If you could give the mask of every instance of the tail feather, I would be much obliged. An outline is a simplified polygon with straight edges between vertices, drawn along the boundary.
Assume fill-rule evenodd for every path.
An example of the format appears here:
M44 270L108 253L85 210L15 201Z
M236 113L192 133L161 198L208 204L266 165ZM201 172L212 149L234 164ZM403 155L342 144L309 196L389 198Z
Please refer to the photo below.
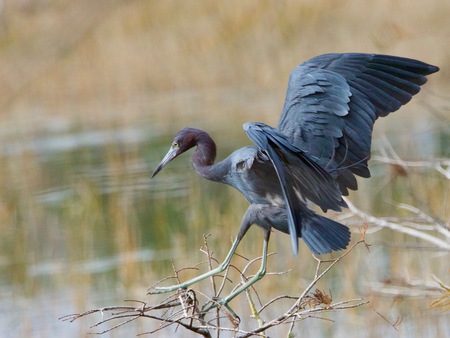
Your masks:
M349 244L351 235L348 227L342 224L322 216L315 214L302 217L301 236L311 251L315 254L323 254L338 250L345 249Z

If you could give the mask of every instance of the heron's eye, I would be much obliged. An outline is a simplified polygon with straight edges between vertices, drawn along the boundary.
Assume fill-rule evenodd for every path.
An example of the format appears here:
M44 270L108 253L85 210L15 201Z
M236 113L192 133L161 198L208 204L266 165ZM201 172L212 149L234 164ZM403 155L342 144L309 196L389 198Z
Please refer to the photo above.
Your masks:
M176 141L175 140L172 144L172 147L175 148L179 148L179 143Z

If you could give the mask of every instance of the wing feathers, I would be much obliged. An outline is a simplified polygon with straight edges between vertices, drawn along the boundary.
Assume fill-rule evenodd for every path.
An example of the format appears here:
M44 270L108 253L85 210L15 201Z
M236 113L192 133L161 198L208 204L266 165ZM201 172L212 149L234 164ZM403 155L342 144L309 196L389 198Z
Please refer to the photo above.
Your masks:
M367 161L370 155L372 132L375 120L397 110L419 92L421 87L427 80L425 76L437 72L440 68L412 59L392 56L357 53L327 54L316 57L296 67L291 74L282 115L277 128L298 148L307 152L310 157L316 159L317 163L338 177L342 192L347 192L347 188L353 189L356 185L354 180L349 178L353 174L365 177L371 176L367 166Z
M296 67L291 73L282 114L276 130L261 123L246 123L244 128L249 137L270 160L276 171L288 213L288 226L294 252L298 249L297 237L301 235L314 253L322 253L344 248L348 243L350 235L345 226L314 214L306 207L304 199L309 199L324 210L331 209L339 211L342 206L346 206L341 194L348 195L348 189L357 190L356 175L369 178L370 174L367 164L370 154L373 125L376 119L397 110L419 92L421 87L427 80L426 76L438 71L438 68L416 60L392 56L356 53L328 54L318 56Z
M296 253L298 249L298 238L301 234L298 225L301 224L300 215L305 214L306 206L304 200L301 200L299 194L305 198L309 199L318 205L325 211L329 209L340 211L342 206L347 206L341 196L341 192L338 184L328 172L317 164L316 162L289 142L284 135L277 130L262 123L245 123L244 129L249 137L255 144L262 151L268 156L274 167L278 177L285 202L287 207L289 231L294 252Z

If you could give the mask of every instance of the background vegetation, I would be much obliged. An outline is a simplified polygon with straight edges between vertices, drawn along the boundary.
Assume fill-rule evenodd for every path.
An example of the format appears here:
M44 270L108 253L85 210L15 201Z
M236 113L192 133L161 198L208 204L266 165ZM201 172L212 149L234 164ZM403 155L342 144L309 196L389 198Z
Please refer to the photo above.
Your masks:
M357 51L400 55L420 59L442 67L416 99L391 117L376 122L373 155L394 157L391 148L404 160L429 162L450 157L449 99L450 53L450 4L447 0L411 1L406 0L346 1L313 0L293 1L234 1L0 0L0 232L0 329L11 337L84 337L89 331L89 321L70 324L56 320L62 315L132 299L144 299L147 287L171 272L170 256L181 266L195 264L205 258L198 250L203 243L202 234L211 233L210 246L220 260L227 251L248 203L232 189L199 180L190 168L188 155L176 162L155 180L150 181L149 175L168 147L173 134L186 125L207 129L219 144L219 159L249 142L240 126L247 121L261 121L275 126L281 111L289 72L300 62L321 53ZM433 275L449 286L448 254L426 241L369 223L366 241L372 244L369 252L360 246L319 286L324 290L332 289L335 300L361 297L371 301L369 306L326 317L335 322L316 320L302 322L296 329L299 336L312 333L316 336L377 337L381 335L408 337L444 336L450 332L448 314L428 306L442 295ZM397 207L400 202L413 205L448 227L450 214L449 179L429 168L388 165L377 160L371 162L372 179L360 182L360 190L349 197L360 210L379 217L416 221L418 215ZM268 277L260 283L260 292L269 299L282 291L306 286L314 275L316 263L303 245L298 258L291 255L288 237L278 233L273 235L270 249L278 253L269 259L269 270L294 270L286 276ZM259 229L252 229L239 251L249 258L259 255L262 242ZM141 319L126 330L127 334L149 331L152 322ZM345 220L355 231L364 221L355 217ZM246 309L246 300L235 299L233 306ZM431 235L442 236L436 229L424 228ZM399 317L403 322L394 329L392 325ZM124 335L119 329L109 336Z

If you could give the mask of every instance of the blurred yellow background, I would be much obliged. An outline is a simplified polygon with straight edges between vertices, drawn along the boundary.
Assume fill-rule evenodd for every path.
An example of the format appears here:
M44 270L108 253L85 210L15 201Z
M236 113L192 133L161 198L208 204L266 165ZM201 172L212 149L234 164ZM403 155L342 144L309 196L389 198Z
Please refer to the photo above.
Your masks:
M204 233L212 233L211 243L221 260L231 242L222 239L234 237L247 203L237 192L199 180L189 166L187 156L155 182L149 182L149 175L169 145L173 133L186 126L208 129L218 142L220 160L234 149L250 143L241 127L245 121L259 121L276 126L283 104L289 73L297 64L319 54L331 52L363 52L389 54L415 58L440 67L440 72L432 76L422 92L399 112L377 122L374 133L379 141L381 134L396 135L390 141L401 155L414 160L449 156L450 0L376 0L228 1L136 0L0 0L0 187L0 277L3 306L0 328L9 337L85 337L90 328L86 322L71 324L58 322L57 317L97 306L106 306L128 298L144 299L147 287L171 270L167 258L194 255L186 264L194 264L204 258L197 253ZM366 297L373 302L368 312L334 318L334 324L320 322L310 326L299 324L299 332L313 336L371 337L424 337L431 332L435 337L450 332L448 315L425 311L432 299L425 295L420 299L380 295L368 286L379 273L387 280L409 278L430 282L434 273L448 283L448 255L433 252L415 253L379 244L386 242L410 242L408 236L386 232L370 238L376 242L371 255L361 249L340 274L344 297ZM448 182L427 173L395 180L388 169L374 169L374 178L360 183L361 191L352 195L360 208L386 216L404 217L392 204L399 202L416 202L415 193L433 214L449 222ZM296 258L290 254L288 237L275 235L271 249L280 253L272 262L297 271L293 278L303 286L310 276L302 276L315 267L306 249ZM261 233L252 229L253 240L240 249L249 256L260 254ZM381 312L394 321L397 316L408 318L397 332L371 309ZM147 258L147 250L169 250L162 261ZM143 332L147 324L144 319L132 332ZM285 279L278 287L291 286ZM138 253L127 260L123 254ZM109 294L96 297L108 288ZM379 259L376 252L387 252ZM270 282L265 287L272 292ZM125 336L119 332L110 336Z
M113 118L127 121L150 115L167 117L167 112L178 117L190 112L209 119L216 118L214 109L208 110L208 117L204 117L201 107L180 107L173 103L181 95L198 94L204 101L209 96L223 88L238 92L244 91L245 99L251 101L252 89L270 96L267 100L270 107L261 104L257 112L239 112L276 121L282 105L289 72L299 63L319 54L330 52L363 52L392 54L415 58L441 66L441 72L433 77L433 88L440 88L441 94L446 92L439 80L443 82L449 77L450 26L448 20L450 2L443 0L417 1L320 1L199 1L105 1L25 0L7 1L3 2L1 16L1 50L0 67L2 71L1 92L2 124L19 120L30 122L40 118L60 117L92 123Z

